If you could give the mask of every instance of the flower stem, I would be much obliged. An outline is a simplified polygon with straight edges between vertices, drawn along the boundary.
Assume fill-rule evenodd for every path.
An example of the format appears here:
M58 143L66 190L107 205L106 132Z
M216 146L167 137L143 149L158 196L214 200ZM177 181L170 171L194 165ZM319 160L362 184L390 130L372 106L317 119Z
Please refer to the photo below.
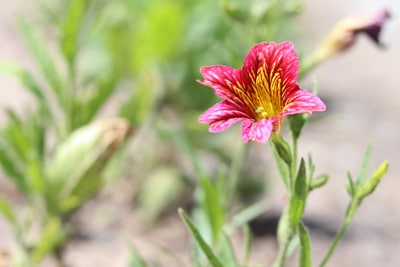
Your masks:
M295 232L293 228L291 227L289 219L289 207L286 207L282 214L281 218L280 219L278 229L279 251L276 259L272 265L272 267L283 267L287 257L289 245L293 237Z
M353 198L349 206L347 211L345 220L343 224L336 235L327 253L319 266L324 267L329 260L336 248L338 244L339 243L346 232L352 220L357 209L361 202L362 201L358 198Z
M297 139L293 137L292 140L292 159L290 169L290 174L291 190L291 194L294 189L294 186L296 178L297 160Z

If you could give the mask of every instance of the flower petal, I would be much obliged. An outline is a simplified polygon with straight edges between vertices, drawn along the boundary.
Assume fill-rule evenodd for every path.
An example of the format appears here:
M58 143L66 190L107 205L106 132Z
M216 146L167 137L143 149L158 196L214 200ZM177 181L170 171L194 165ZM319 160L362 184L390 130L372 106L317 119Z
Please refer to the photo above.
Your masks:
M290 99L288 99L288 103L283 110L280 115L282 116L286 115L302 113L311 113L315 111L324 111L326 108L325 104L321 100L320 98L313 94L307 91L302 90L299 88L290 94Z
M272 131L273 127L274 118L270 118L272 119L264 119L257 122L251 119L247 119L243 120L242 131L242 137L244 141L245 142L252 141L256 141L261 143L265 143L267 142Z
M235 123L249 117L243 112L234 104L225 100L214 105L210 108L200 115L199 120L200 123L208 124L210 125L209 130L211 132L220 132L225 130Z
M243 70L246 75L247 80L253 80L261 67L263 69L265 77L273 77L273 73L279 73L279 75L282 80L282 85L285 86L295 85L297 82L299 66L298 57L291 42L286 41L280 44L277 44L273 42L263 42L256 45L250 50L245 59L243 66Z
M239 80L240 74L240 70L229 67L229 66L218 65L216 66L204 66L199 69L205 81L197 81L206 86L211 87L216 95L221 98L226 99L230 99L235 98L235 94L233 90L233 86L235 86Z

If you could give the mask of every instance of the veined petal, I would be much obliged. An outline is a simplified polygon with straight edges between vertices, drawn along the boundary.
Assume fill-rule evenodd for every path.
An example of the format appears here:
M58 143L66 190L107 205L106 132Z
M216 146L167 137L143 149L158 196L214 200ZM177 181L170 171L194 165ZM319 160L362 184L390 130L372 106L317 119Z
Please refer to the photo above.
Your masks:
M262 68L265 76L270 82L276 72L279 74L283 86L290 86L291 84L295 85L297 82L299 66L298 57L291 42L286 41L280 44L277 44L273 42L263 42L256 45L250 50L245 59L243 66L243 71L247 78L251 80L255 78L260 68Z
M286 115L302 113L311 113L315 111L324 111L326 108L325 104L321 100L320 98L313 94L309 92L300 89L295 91L291 94L287 104L284 108L280 115L282 116Z
M240 80L240 70L229 67L229 66L218 65L216 66L204 66L199 69L204 79L203 81L197 81L206 86L211 87L216 95L221 98L226 99L232 99L236 98L233 88Z
M261 143L265 143L267 142L272 131L273 127L274 118L270 118L272 119L263 119L257 122L255 120L249 119L243 120L242 131L242 137L244 141L245 142L252 141L256 141Z
M237 106L230 102L224 100L214 105L210 108L200 115L199 120L200 123L208 124L210 125L209 130L211 132L220 132L225 130L235 123L244 119L248 117L245 113L240 110Z

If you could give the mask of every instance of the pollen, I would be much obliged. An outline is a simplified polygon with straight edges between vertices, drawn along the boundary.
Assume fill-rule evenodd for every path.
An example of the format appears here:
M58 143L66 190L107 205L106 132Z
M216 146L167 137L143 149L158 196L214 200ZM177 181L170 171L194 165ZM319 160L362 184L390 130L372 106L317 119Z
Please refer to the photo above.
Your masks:
M255 111L258 116L259 121L260 120L263 119L268 118L268 114L264 109L264 108L260 106L261 107L258 107Z

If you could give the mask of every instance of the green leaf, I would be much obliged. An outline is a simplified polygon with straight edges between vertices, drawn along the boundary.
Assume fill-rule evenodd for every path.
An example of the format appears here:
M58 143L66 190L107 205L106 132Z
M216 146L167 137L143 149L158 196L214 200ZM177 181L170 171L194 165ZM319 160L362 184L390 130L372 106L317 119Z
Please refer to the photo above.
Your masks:
M221 260L226 266L233 267L239 267L239 265L235 252L231 243L227 235L223 233L222 238L220 243L219 254L218 252L219 257Z
M0 211L10 224L15 226L17 223L17 218L12 207L4 198L0 196Z
M242 266L248 266L251 252L252 240L252 234L249 226L247 225L246 225L242 228L244 228L243 235L244 235L245 243L244 250L244 254Z
M309 191L323 186L327 183L329 179L329 175L327 174L322 174L316 177L317 178L312 179L309 187Z
M290 203L290 224L292 228L295 228L300 221L304 212L305 205L308 192L307 178L304 159L302 158L295 182L293 195L291 196Z
M275 145L271 145L271 148L274 156L276 160L277 166L280 174L287 189L290 188L289 169L286 162L283 161L279 154Z
M179 199L184 188L182 178L179 172L175 168L171 167L159 167L146 178L141 186L139 193L138 201L140 206L144 212L147 221L150 223L154 222L165 209L170 205Z
M220 261L214 254L211 248L205 241L202 237L196 226L195 226L191 220L186 214L183 209L179 208L178 212L180 216L188 227L197 242L206 256L213 267L224 267L224 266Z
M347 172L347 176L346 189L349 195L352 197L355 195L356 190L356 186L353 180L352 176L350 172Z
M82 28L82 21L84 17L86 8L88 1L84 0L70 0L67 8L66 9L66 14L65 18L61 23L61 45L62 51L69 64L74 64L75 56L77 54L79 46L79 33Z
M225 221L225 210L221 202L221 197L215 186L212 181L212 180L207 177L202 177L200 180L201 191L203 194L203 198L201 202L202 207L206 212L208 220L211 225L213 241L217 241L218 237L222 230L223 225Z
M139 253L136 248L132 248L130 253L129 266L132 267L146 267L148 266L146 262L142 256Z
M365 179L367 175L368 170L368 166L370 161L372 150L372 145L370 142L367 146L364 156L364 157L360 171L360 173L357 180L357 185L359 186Z
M300 242L299 255L299 267L311 267L310 243L308 231L305 226L301 221L298 225L298 230Z
M52 90L55 94L60 105L65 108L64 103L65 92L64 91L63 82L60 74L51 54L48 44L41 33L37 29L35 25L24 20L19 21L19 25L25 40L33 56L36 63L47 82Z
M39 241L34 246L32 253L32 259L33 267L37 265L61 243L65 238L65 234L61 225L59 218L50 218L47 222L42 232L41 233Z
M257 202L247 207L234 215L226 225L225 223L224 229L228 234L232 233L238 228L244 225L257 217L267 210L267 206L268 206L264 199L261 201Z
M0 142L0 164L2 169L8 176L18 187L18 188L24 192L25 192L29 189L28 188L23 169L23 166L21 166L21 163L16 156L12 150L12 148L2 142Z
M0 64L0 70L10 74L16 77L17 79L24 87L26 89L40 102L46 101L45 100L45 94L42 90L42 89L36 82L33 77L28 71L17 65L11 62L7 62L1 61Z

